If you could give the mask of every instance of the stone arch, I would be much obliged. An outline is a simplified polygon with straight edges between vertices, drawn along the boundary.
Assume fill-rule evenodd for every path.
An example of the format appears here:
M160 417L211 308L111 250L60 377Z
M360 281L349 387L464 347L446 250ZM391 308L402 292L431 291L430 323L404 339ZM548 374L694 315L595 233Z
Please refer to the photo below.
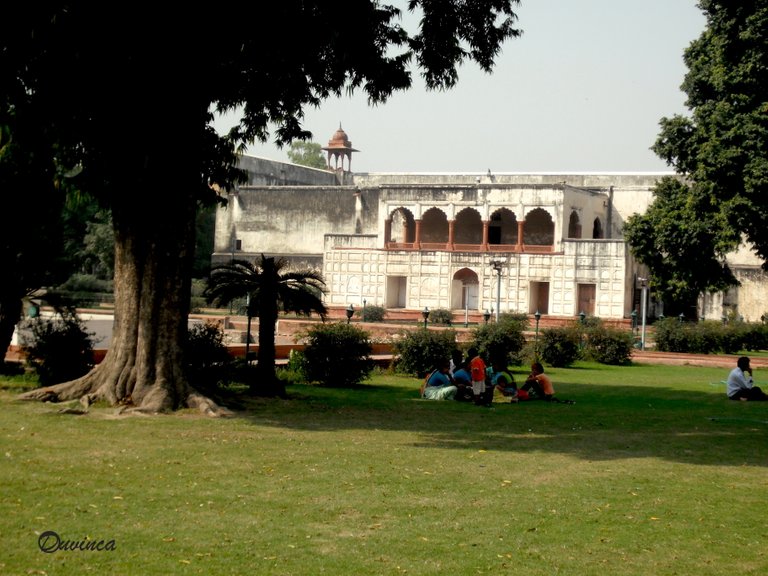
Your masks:
M599 217L596 217L594 221L593 226L592 239L601 239L604 237L603 232L603 227Z
M415 220L411 211L403 207L399 207L390 212L389 224L390 228L388 236L391 242L400 243L405 243L414 242L415 238Z
M579 216L576 210L572 210L569 220L568 233L567 237L580 239L582 236L582 228Z
M483 241L483 225L480 213L475 208L467 207L456 214L455 221L455 242L458 244L469 244L480 245Z
M526 215L524 229L524 244L529 245L535 245L550 246L554 244L554 223L550 214L545 210L541 208L535 208Z
M518 229L516 216L512 211L507 208L501 208L494 211L491 215L489 224L488 239L488 243L492 245L512 245L517 243L518 233Z
M479 281L477 273L468 268L460 268L453 276L451 286L451 308L455 310L470 310L475 311L479 309L480 302L479 295Z
M433 207L422 213L421 238L421 242L434 243L444 243L448 242L449 232L449 227L446 214L438 208Z

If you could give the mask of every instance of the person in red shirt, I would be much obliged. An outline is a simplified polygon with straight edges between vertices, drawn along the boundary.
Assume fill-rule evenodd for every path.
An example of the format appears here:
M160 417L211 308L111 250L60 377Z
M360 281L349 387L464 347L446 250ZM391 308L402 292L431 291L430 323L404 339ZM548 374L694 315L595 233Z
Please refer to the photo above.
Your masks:
M476 405L491 406L491 402L486 393L486 364L475 348L471 348L468 352L470 373L472 381L472 387L474 399Z

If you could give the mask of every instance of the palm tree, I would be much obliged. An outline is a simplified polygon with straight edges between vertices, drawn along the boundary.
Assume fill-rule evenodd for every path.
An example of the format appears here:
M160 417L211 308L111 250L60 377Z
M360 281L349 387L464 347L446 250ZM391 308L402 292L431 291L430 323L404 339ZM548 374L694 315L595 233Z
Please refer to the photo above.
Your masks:
M246 312L248 323L248 338L250 338L250 319L255 316L259 318L259 329L256 377L250 384L251 392L255 394L285 396L285 385L277 379L275 369L275 328L279 311L292 312L308 316L315 311L324 320L328 310L322 301L325 290L325 283L320 273L312 270L288 270L286 259L266 257L262 254L258 264L243 260L234 260L228 264L216 267L212 270L205 293L209 301L224 306L236 299L245 297L247 301Z

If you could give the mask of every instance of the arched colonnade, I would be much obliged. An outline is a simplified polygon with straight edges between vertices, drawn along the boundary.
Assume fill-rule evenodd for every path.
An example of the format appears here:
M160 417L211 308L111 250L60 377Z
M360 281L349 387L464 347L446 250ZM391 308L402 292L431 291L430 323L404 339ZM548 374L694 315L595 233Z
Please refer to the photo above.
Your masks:
M400 206L390 211L385 223L385 248L392 250L434 250L478 252L553 252L555 225L551 214L547 209L538 207L528 211L520 221L512 210L502 207L491 212L490 217L484 220L474 207L461 208L452 219L443 208L434 206L426 209L417 220L410 209Z

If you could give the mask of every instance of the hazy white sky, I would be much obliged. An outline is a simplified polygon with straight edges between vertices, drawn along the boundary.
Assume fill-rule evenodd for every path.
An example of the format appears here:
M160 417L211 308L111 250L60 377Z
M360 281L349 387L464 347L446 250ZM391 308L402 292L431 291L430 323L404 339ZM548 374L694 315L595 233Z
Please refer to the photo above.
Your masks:
M649 150L657 135L660 118L686 112L685 97L679 87L686 71L682 58L683 50L704 30L705 20L694 0L524 0L517 11L523 35L506 43L492 75L483 74L473 63L463 66L457 87L447 92L426 92L419 79L410 91L394 95L386 104L371 109L362 94L329 100L318 109L307 109L304 126L314 134L313 140L325 146L340 123L358 152L353 155L352 168L354 172L520 172L667 171L668 167ZM270 144L250 146L248 154L287 161L286 152Z

